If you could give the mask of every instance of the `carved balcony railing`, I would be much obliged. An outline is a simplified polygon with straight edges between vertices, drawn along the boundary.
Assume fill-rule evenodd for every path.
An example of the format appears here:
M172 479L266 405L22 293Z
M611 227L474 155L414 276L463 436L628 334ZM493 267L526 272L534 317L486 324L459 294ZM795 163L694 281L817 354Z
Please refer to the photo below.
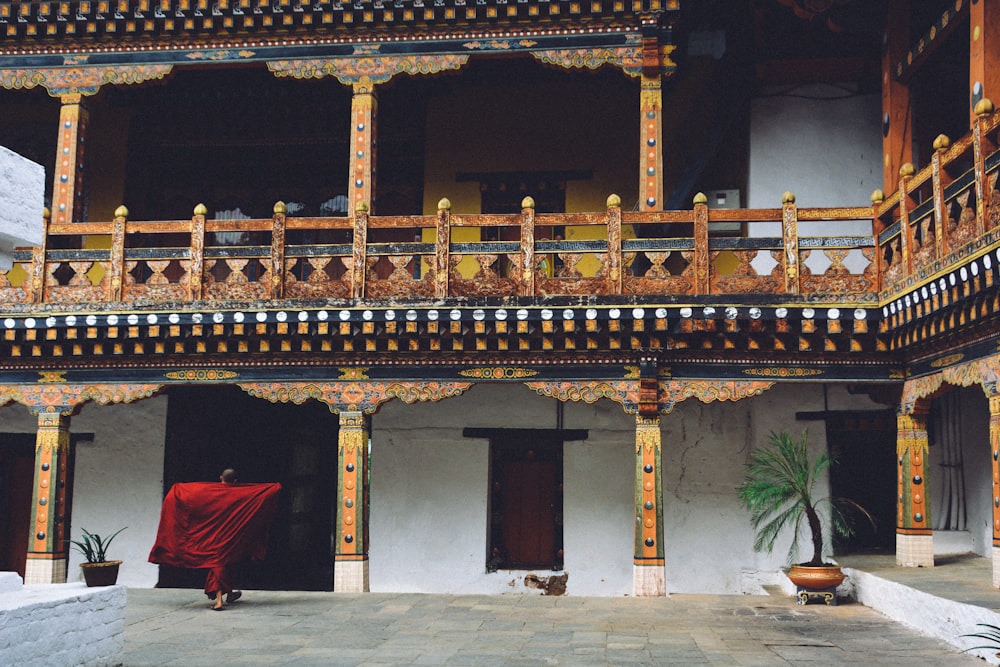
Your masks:
M1000 173L1000 114L994 114L991 101L984 99L976 106L977 118L970 133L953 144L944 134L937 136L931 161L918 171L910 163L901 167L898 191L884 199L879 191L873 194L875 209L882 291L881 299L887 301L921 284L932 281L975 256L983 255L1000 240L1000 191L997 186Z
M46 224L45 246L15 253L15 266L0 273L0 307L8 311L23 310L26 304L91 304L105 302L141 307L189 301L252 301L303 299L426 301L452 298L615 297L727 297L735 295L800 295L803 301L874 304L878 290L873 236L800 236L799 222L824 225L852 221L871 230L872 208L798 209L789 192L781 209L710 211L703 195L697 198L692 211L622 212L618 196L611 195L605 212L577 214L536 214L528 197L520 215L454 215L444 199L436 216L370 217L362 205L350 218L294 218L279 201L271 219L207 220L201 204L190 221L131 221L121 206L112 222ZM450 233L457 228L479 228L480 242L453 242ZM562 240L554 231L598 227L586 237L598 240ZM731 236L715 234L716 225Z
M0 272L0 310L11 312L103 303L132 308L200 301L338 300L344 304L381 300L415 303L465 298L518 299L620 297L622 302L649 300L730 303L815 303L842 306L883 305L944 282L944 273L993 266L989 253L1000 247L1000 116L985 99L972 133L954 144L939 136L931 163L919 171L904 167L897 192L886 198L877 190L871 208L797 208L793 194L785 193L780 209L711 210L703 194L696 197L692 211L624 212L616 195L610 195L605 212L539 215L528 197L519 215L471 215L452 213L448 199L441 200L436 216L370 216L363 204L349 217L305 218L291 217L279 201L271 219L207 220L205 207L198 204L190 221L132 221L122 206L112 222L45 224L44 245L15 253L13 268ZM452 229L479 229L476 242L452 240ZM992 288L991 279L977 288Z

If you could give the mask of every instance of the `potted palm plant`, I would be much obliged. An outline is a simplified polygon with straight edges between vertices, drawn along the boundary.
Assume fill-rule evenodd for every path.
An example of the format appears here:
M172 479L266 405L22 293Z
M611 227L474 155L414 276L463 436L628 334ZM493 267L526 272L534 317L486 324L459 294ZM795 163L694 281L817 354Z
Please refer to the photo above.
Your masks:
M744 480L738 489L741 503L750 511L752 526L756 532L754 551L772 551L778 538L788 529L792 529L792 540L788 555L788 577L798 588L801 602L803 591L827 591L828 604L833 598L832 590L845 579L839 565L824 562L824 534L822 517L826 516L833 535L844 538L854 534L853 517L859 513L875 524L869 512L852 500L820 495L817 486L823 475L836 461L825 451L815 457L809 456L806 430L797 438L784 431L770 433L767 444L753 452L745 467ZM803 523L807 526L812 546L812 556L807 562L792 564L798 555L800 533Z
M84 556L86 562L81 564L86 586L91 587L115 585L122 560L107 560L107 549L115 537L126 528L124 527L107 537L82 529L83 535L83 540L71 540L74 548Z

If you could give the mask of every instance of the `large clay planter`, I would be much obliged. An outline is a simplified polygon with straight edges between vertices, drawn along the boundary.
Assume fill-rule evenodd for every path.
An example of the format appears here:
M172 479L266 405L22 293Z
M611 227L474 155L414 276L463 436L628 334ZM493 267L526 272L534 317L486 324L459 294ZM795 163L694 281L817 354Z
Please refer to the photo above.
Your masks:
M121 560L116 560L97 563L82 563L81 567L87 587L111 586L116 584Z
M786 574L794 585L808 591L820 591L837 587L846 578L839 565L810 566L806 565L792 565Z

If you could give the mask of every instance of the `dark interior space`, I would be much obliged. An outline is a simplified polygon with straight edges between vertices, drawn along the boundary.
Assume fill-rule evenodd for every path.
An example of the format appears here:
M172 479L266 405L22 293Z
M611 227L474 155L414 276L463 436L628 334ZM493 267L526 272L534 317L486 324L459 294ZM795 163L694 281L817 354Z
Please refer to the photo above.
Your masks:
M250 396L234 386L171 387L169 393L164 474L164 493L176 482L217 481L222 470L229 466L237 469L241 483L280 482L283 490L271 530L267 558L259 563L244 563L237 584L240 588L276 590L331 590L333 585L331 536L335 517L336 471L339 419L323 403L311 401L302 405L274 404ZM204 571L161 567L159 587L200 588L204 583Z

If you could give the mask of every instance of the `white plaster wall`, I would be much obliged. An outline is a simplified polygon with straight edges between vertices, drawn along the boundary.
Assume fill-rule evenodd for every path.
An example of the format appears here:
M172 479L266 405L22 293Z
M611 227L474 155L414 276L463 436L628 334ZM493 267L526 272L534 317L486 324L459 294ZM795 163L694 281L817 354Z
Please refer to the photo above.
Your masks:
M108 558L124 560L119 575L119 584L135 587L154 587L158 578L158 567L146 561L155 537L162 500L164 447L167 396L156 396L132 404L104 406L92 403L85 404L77 415L71 417L70 428L71 433L94 433L93 441L79 444L76 451L71 530L71 539L81 539L81 528L106 536L121 527L128 527L112 542ZM0 409L0 432L36 433L38 421L21 405L10 405ZM82 559L75 549L71 549L67 581L83 581L79 565Z
M76 451L72 534L77 540L82 528L107 535L124 526L128 527L113 542L109 557L123 560L119 576L119 584L136 587L154 587L158 578L158 567L146 561L156 535L163 494L163 470L166 416L168 400L166 396L155 396L132 404L103 406L92 403L85 404L78 415L72 418L72 431L96 433L93 442L83 443ZM80 556L75 550L71 552L68 580L81 580Z
M753 449L765 443L770 432L788 430L796 435L807 429L811 451L818 452L827 448L824 423L796 421L796 412L880 408L863 395L850 395L844 387L799 383L780 384L756 397L735 402L703 404L691 398L677 406L672 414L662 417L663 440L664 538L667 591L672 593L761 594L763 585L787 581L781 571L786 564L791 535L779 540L772 553L753 553L754 536L747 511L740 505L737 489L742 480L744 465ZM808 538L800 540L802 559L810 555ZM827 493L829 483L824 480L820 489Z
M371 590L446 593L533 593L522 585L525 571L485 572L487 519L488 441L462 437L464 427L555 428L558 402L539 396L522 385L478 385L461 396L437 403L409 405L395 402L385 405L372 421L371 503L369 529ZM572 595L623 595L631 591L634 421L616 404L604 401L592 406L566 405L563 424L566 429L592 428L586 443L566 443L564 450L564 523L565 571L569 573L567 592Z
M811 84L789 89L768 88L751 103L750 161L747 199L749 208L771 208L781 206L781 195L786 191L795 192L797 204L802 207L870 206L872 190L882 188L880 115L881 103L878 94L855 94L843 87L825 84Z
M0 146L0 269L8 269L11 265L11 252L15 246L38 245L42 239L42 218L44 203L44 167L7 149Z

